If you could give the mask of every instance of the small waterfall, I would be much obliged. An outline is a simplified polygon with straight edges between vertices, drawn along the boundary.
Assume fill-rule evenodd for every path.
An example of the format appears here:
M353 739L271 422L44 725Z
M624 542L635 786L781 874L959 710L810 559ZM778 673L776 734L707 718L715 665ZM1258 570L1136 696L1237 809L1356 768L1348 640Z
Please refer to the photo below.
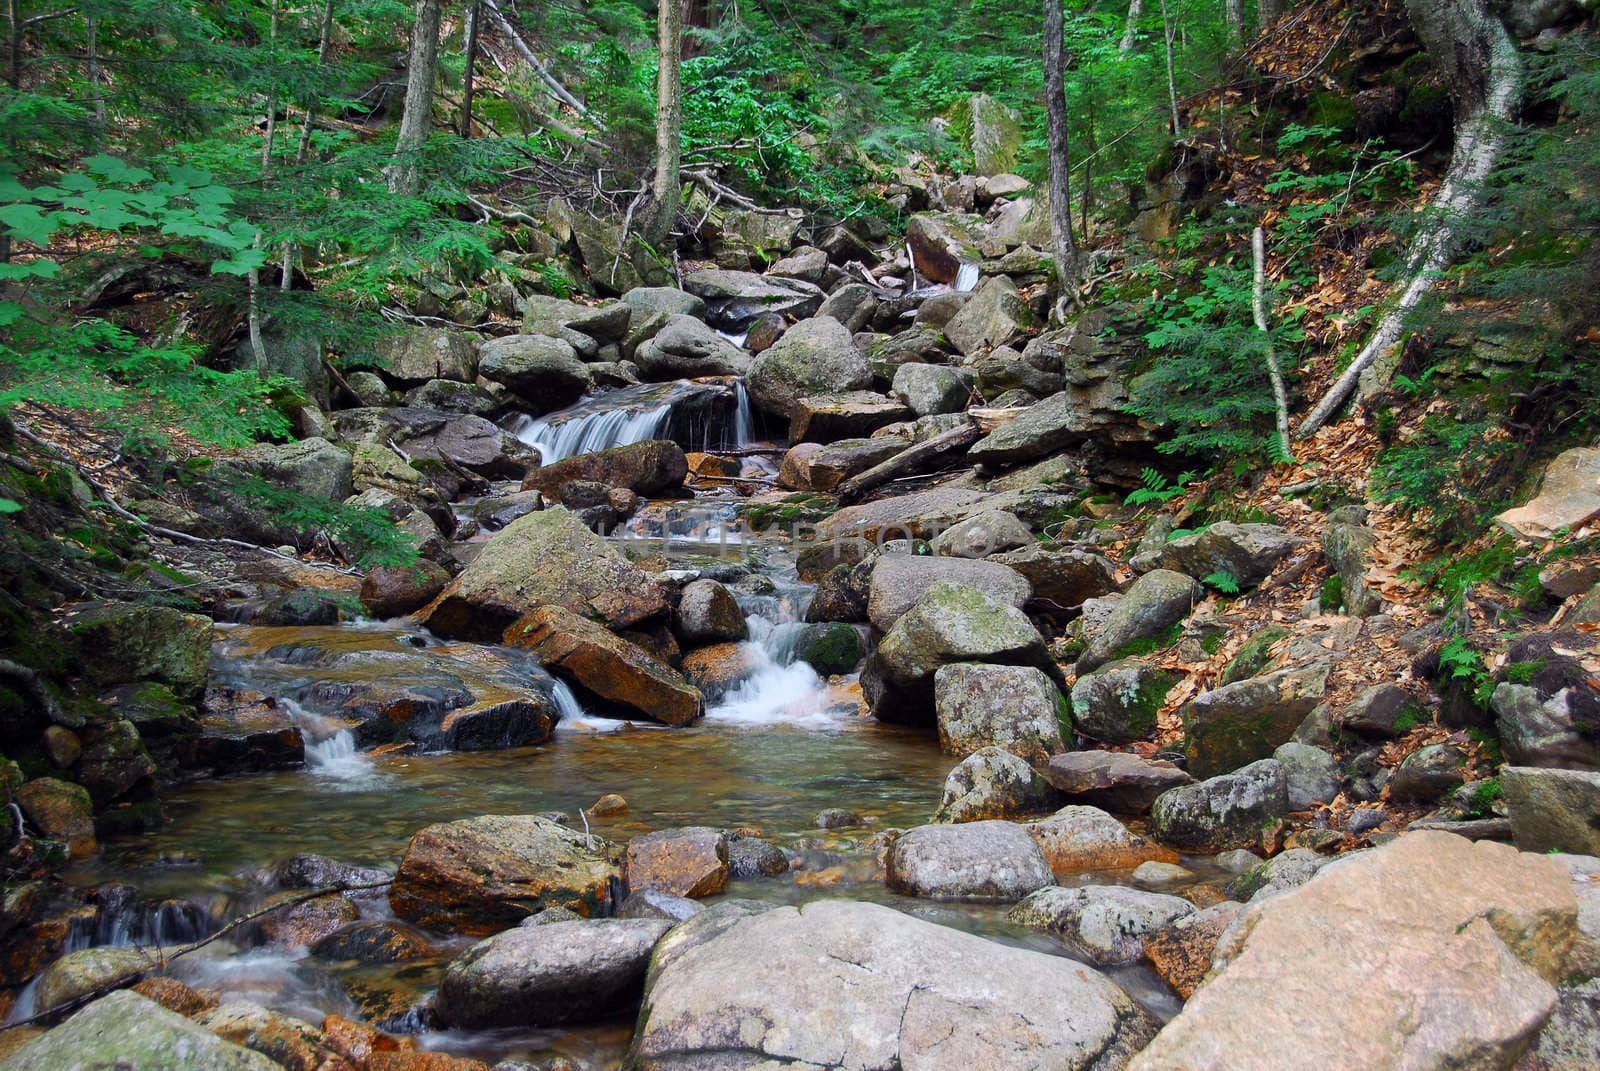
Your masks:
M975 289L980 277L980 270L977 265L964 263L959 266L956 278L953 285L955 292L969 292Z
M279 700L289 713L292 721L301 730L305 743L305 764L308 772L345 787L356 788L369 787L376 774L369 757L358 749L354 735L348 728L334 720L309 712L292 700L285 698Z
M752 445L756 440L752 406L744 381L741 379L736 382L735 447L742 448Z
M665 403L648 409L632 411L621 408L603 410L580 415L573 415L558 421L521 417L510 430L517 439L539 451L541 464L548 465L568 457L656 438L670 416L673 405Z
M583 717L585 712L581 704L566 682L555 678L551 688L551 697L557 708L560 718L559 724L574 723Z
M748 337L748 330L737 332L732 332L719 329L715 329L716 333L735 346L742 349L746 344Z

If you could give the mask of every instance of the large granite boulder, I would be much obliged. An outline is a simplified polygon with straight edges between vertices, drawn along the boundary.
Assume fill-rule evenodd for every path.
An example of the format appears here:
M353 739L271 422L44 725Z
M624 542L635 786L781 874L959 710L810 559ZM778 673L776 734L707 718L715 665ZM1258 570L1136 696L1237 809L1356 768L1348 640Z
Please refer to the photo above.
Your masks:
M1160 566L1201 580L1214 573L1232 576L1240 589L1252 588L1267 577L1280 561L1301 544L1281 526L1269 524L1220 522L1209 526L1202 532L1167 542L1159 555Z
M1521 850L1533 852L1559 852L1593 856L1600 855L1600 771L1563 770L1506 766L1499 773L1515 842Z
M1146 862L1173 863L1178 860L1175 853L1134 832L1110 814L1093 806L1067 805L1049 816L1026 824L1027 831L1039 845L1053 872L1060 878L1088 871L1131 870Z
M913 415L910 409L894 398L866 390L852 390L805 395L794 401L790 411L789 438L791 442L807 442L830 443L844 439L866 437L887 426L904 422Z
M1568 449L1552 461L1545 471L1538 494L1526 504L1500 514L1496 519L1497 524L1513 534L1534 541L1548 540L1563 530L1575 530L1600 517L1600 447Z
M489 340L480 350L479 373L485 380L502 385L518 396L535 414L551 412L572 404L594 385L593 375L568 341L545 335L511 335Z
M1192 777L1171 763L1160 760L1148 760L1132 754L1106 751L1080 751L1054 756L1040 772L1060 792L1076 801L1124 814L1143 814L1149 810L1157 798L1170 789L1194 783Z
M834 1068L851 1071L901 1067L940 1071L1016 1071L1044 1067L1066 1071L1113 1071L1149 1040L1156 1024L1126 993L1095 970L1064 958L1002 945L872 904L826 901L747 914L711 910L683 924L661 943L651 969L630 1062L641 1071L687 1071L692 1068Z
M12 1052L0 1065L0 1071L218 1071L281 1071L281 1066L265 1056L224 1040L201 1025L165 1008L144 996L124 990L101 997L60 1025Z
M1007 821L976 821L952 825L939 824L917 827L900 835L891 846L887 864L887 883L892 890L913 896L940 899L1013 902L1055 881L1041 848L1023 827Z
M1009 910L1008 921L1057 935L1073 955L1099 967L1129 964L1141 958L1145 935L1194 912L1194 906L1180 897L1113 885L1092 885L1069 888L1053 887L1038 890Z
M960 353L969 356L976 356L1002 345L1024 328L1035 323L1035 318L1009 276L999 275L986 280L978 287L973 296L945 326L945 335Z
M892 393L918 416L960 412L965 408L970 394L969 378L957 369L946 366L907 362L896 369L891 385Z
M446 329L411 327L380 337L376 347L382 362L380 369L389 379L402 387L418 386L433 380L471 382L474 375L474 354L471 340L462 332Z
M743 375L749 371L751 358L738 347L700 320L690 315L672 315L654 336L639 346L632 358L647 380L663 380L704 376Z
M763 410L787 418L795 414L800 399L830 392L863 390L871 386L872 372L867 356L856 347L848 329L832 318L818 317L795 324L774 344L754 358L746 382L752 401Z
M1146 574L1135 581L1104 622L1094 629L1076 666L1079 675L1090 672L1110 661L1130 653L1129 648L1140 641L1155 639L1184 619L1200 596L1200 587L1192 577L1171 570L1157 569Z
M803 318L813 316L824 300L824 294L816 285L793 278L759 275L744 271L717 269L703 269L684 278L684 290L705 301L705 316L712 325L730 331L744 330L753 320L767 313ZM837 321L829 321L843 329Z
M946 778L939 807L934 817L934 822L955 823L999 819L1012 819L1045 812L1059 802L1056 792L1022 759L1001 747L984 747L970 754L955 767Z
M562 485L574 481L584 481L625 488L645 497L656 496L680 487L689 474L685 452L676 443L663 440L644 440L603 450L570 456L529 472L523 480L522 490L538 490L549 499L559 499Z
M1030 582L1033 599L1049 603L1052 610L1067 611L1076 609L1089 599L1102 597L1118 589L1114 568L1106 557L1086 551L1073 549L1053 549L1037 543L993 555L987 559L1010 567Z
M470 934L493 934L549 907L562 907L590 917L605 913L613 884L622 881L620 848L537 815L509 816L489 815L426 827L411 838L388 895L395 914L429 928L451 929Z
M1152 804L1151 831L1158 841L1184 852L1211 853L1254 846L1259 840L1264 827L1288 814L1287 774L1275 759L1263 759L1235 772L1167 791Z
M1125 744L1150 738L1156 728L1157 717L1171 688L1179 681L1176 675L1134 659L1120 659L1076 678L1071 693L1071 723L1076 732L1091 739L1110 744Z
M935 706L941 746L948 753L965 756L987 747L1000 747L1026 761L1041 765L1065 749L1063 729L1066 704L1055 682L1035 667L957 663L940 667L935 674Z
M984 561L937 555L917 555L885 551L872 566L868 598L868 617L875 627L885 633L937 583L959 584L979 590L992 600L1021 610L1031 594L1031 587L1021 575L1006 566Z
M1323 699L1331 666L1327 662L1317 662L1246 679L1205 692L1184 706L1182 713L1186 741L1187 769L1194 776L1202 779L1231 771L1272 755L1275 749L1288 742L1302 722Z

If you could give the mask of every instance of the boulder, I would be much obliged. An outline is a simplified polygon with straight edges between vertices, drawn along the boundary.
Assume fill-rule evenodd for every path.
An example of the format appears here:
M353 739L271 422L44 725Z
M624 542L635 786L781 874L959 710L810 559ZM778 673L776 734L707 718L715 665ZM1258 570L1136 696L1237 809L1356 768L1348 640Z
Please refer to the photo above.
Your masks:
M864 329L872 319L878 308L878 301L873 288L861 283L849 283L835 289L820 306L816 314L820 317L830 317L838 321L854 334Z
M969 459L987 469L1001 468L1046 457L1084 440L1092 429L1066 391L1047 397L991 432L972 447L968 454Z
M411 613L436 598L449 582L450 574L440 566L425 560L421 560L410 566L376 566L363 579L359 597L366 613L376 619L387 619Z
M573 403L594 385L593 375L570 344L562 339L544 335L512 335L488 340L480 350L479 373L485 380L502 385L518 396L535 415L559 410Z
M1180 897L1143 891L1124 886L1090 885L1070 888L1052 887L1039 890L1011 908L1006 917L1009 922L1050 933L1060 938L1074 956L1099 967L1133 963L1142 957L1144 938L1154 930L1195 912L1194 906Z
M799 279L759 275L743 271L716 269L704 269L693 273L684 279L684 290L706 301L706 319L714 326L731 331L743 330L757 317L766 313L775 313L800 319L813 316L823 302L824 294L816 285ZM837 322L830 319L830 323L843 329Z
M1155 1023L1125 992L1093 969L1062 957L1006 946L873 904L826 901L747 914L707 911L665 938L653 962L629 1064L644 1071L691 1068L826 1067L854 1071L901 1066L936 1071L1018 1071L1041 1067L1070 1071L1104 1071L1121 1066L1154 1033Z
M70 952L55 961L38 976L35 993L36 1008L41 1013L68 1006L98 992L133 984L146 974L156 971L161 965L155 952L132 947L102 946Z
M918 416L961 412L966 406L970 391L968 378L956 369L946 366L916 363L905 363L896 368L892 383L892 393Z
M671 315L657 333L638 347L632 358L639 367L644 378L651 380L665 380L706 376L742 375L748 372L751 359L745 352L692 315Z
M1144 759L1134 754L1096 750L1072 752L1054 756L1040 772L1059 792L1080 802L1124 814L1142 814L1148 811L1157 798L1170 789L1193 783L1193 778L1170 762Z
M795 248L768 268L766 275L801 280L814 284L820 282L828 266L828 253L811 245L802 245Z
M1388 783L1390 798L1396 801L1431 803L1462 784L1466 778L1465 764L1466 756L1462 750L1450 744L1435 744L1421 748L1406 757L1395 770Z
M1241 590L1254 587L1267 577L1280 561L1294 550L1301 542L1280 526L1269 524L1240 524L1221 522L1208 526L1203 532L1167 542L1158 559L1162 567L1200 579L1216 573L1233 576Z
M688 474L688 464L683 449L673 442L662 440L645 440L594 452L574 455L530 471L523 481L522 490L539 490L547 499L559 498L562 485L574 481L594 482L610 487L623 487L647 498L681 487Z
M1600 447L1570 449L1556 457L1546 468L1538 494L1525 505L1504 512L1495 518L1496 524L1515 535L1537 542L1554 538L1557 532L1576 530L1600 518Z
M1027 581L1009 567L988 562L959 558L886 552L879 556L871 568L871 580L868 595L868 618L881 631L886 632L937 583L957 584L976 589L995 602L1021 609L1032 593Z
M1062 877L1087 871L1129 870L1148 862L1172 863L1177 861L1176 854L1131 831L1122 823L1104 811L1092 806L1067 805L1048 817L1028 823L1026 829L1039 845L1055 875Z
M531 295L523 299L523 328L526 333L557 336L568 330L583 335L598 344L616 343L624 338L632 321L634 306L627 302L610 302L598 305L587 305L557 297L544 295Z
M963 263L977 263L983 257L977 246L977 239L983 223L978 217L949 212L913 214L907 223L906 240L914 271L920 277L936 283L953 284ZM946 303L950 311L938 325L943 326L968 298L964 298ZM929 320L934 319L940 312L937 308Z
M674 627L679 638L688 646L743 640L749 635L745 616L734 596L721 584L711 579L698 579L684 587L674 614Z
M104 684L150 681L168 685L179 699L193 699L203 691L208 678L213 627L209 618L168 607L110 602L93 602L77 605L63 622L81 654L80 665L93 682Z
M1244 904L1232 901L1225 901L1202 910L1181 916L1145 934L1143 940L1143 954L1159 976L1185 1001L1191 997L1209 971L1214 950L1222 935L1244 909Z
M779 662L798 661L807 663L823 676L851 673L861 661L863 650L860 636L854 627L840 622L816 623L789 622L774 627L767 640L767 648Z
M752 836L736 835L728 841L728 855L729 877L733 880L751 880L785 874L789 869L789 860L784 850L772 843Z
M620 295L644 286L663 286L672 280L671 267L637 234L629 235L624 242L620 223L595 218L582 213L574 215L571 222L572 239L578 246L588 278L600 293Z
M675 287L641 287L630 290L621 299L632 311L631 322L636 322L657 314L703 317L706 307L703 299Z
M1272 757L1282 765L1286 774L1289 806L1291 811L1304 811L1320 803L1331 803L1341 791L1342 775L1339 765L1332 755L1318 747L1292 741L1282 745L1275 750Z
M1023 142L1022 128L1017 113L991 96L980 93L972 96L960 106L968 145L973 155L975 175L994 176L1008 174L1015 163Z
M1514 1066L1514 1071L1587 1071L1600 1065L1600 978L1591 979L1557 989L1557 1005L1530 1048Z
M941 666L935 673L935 706L941 747L948 753L965 756L984 748L999 747L1027 762L1042 765L1064 749L1062 730L1065 703L1055 683L1036 667L957 663Z
M552 508L522 516L485 542L475 558L419 616L430 629L440 635L491 641L498 638L509 624L529 611L547 605L561 606L583 616L592 615L614 627L629 627L668 611L668 584L637 567L564 508Z
M886 881L892 890L911 896L940 899L1000 902L1012 902L1055 882L1048 862L1036 842L1021 826L1005 821L978 821L961 824L919 826L900 835L889 849Z
M1153 640L1184 619L1200 596L1200 587L1191 577L1170 570L1156 569L1136 580L1103 623L1093 631L1076 666L1078 674L1085 674L1127 653L1130 646L1142 640Z
M626 854L626 877L631 891L650 889L691 898L714 896L723 891L729 878L728 841L725 832L709 827L686 827L659 831L635 837L628 844Z
M495 933L549 907L563 907L591 917L605 913L613 883L622 881L622 852L614 845L539 816L506 816L490 815L429 826L412 836L390 889L389 903L398 916L430 928L447 928L470 934Z
M897 455L909 445L903 438L885 437L843 439L824 446L818 443L799 443L786 452L778 476L781 485L792 490L824 492L834 491L844 481Z
M689 685L700 690L707 704L717 704L726 694L753 675L761 666L761 659L744 643L729 642L704 646L683 655L681 662L682 673Z
M1176 675L1134 659L1120 659L1075 679L1071 694L1071 724L1074 731L1091 739L1110 744L1122 744L1149 739L1155 730L1157 717L1171 688L1179 682Z
M962 520L941 534L933 542L932 547L936 555L978 559L1032 545L1036 542L1032 529L1013 513L998 509L980 513Z
M1340 578L1343 611L1351 616L1366 617L1378 612L1382 606L1382 599L1377 593L1367 587L1365 577L1377 539L1377 534L1358 520L1358 514L1341 509L1334 512L1322 536L1324 555Z
M393 964L433 958L438 952L422 931L403 923L385 920L369 920L343 927L317 941L311 948L312 957L326 961L371 964Z
M1089 599L1102 597L1118 589L1114 569L1110 561L1104 557L1087 551L1052 549L1037 543L1031 543L1017 549L994 555L988 560L1008 566L1022 575L1031 585L1034 599L1051 603L1054 610L1074 610Z
M259 926L262 938L270 946L282 949L307 948L337 931L342 927L359 919L360 913L355 903L343 896L331 895L293 903L301 894L296 892L284 892L268 899L267 904L285 904L261 919Z
M1263 759L1237 771L1189 785L1171 789L1156 799L1151 810L1152 835L1160 842L1185 852L1214 853L1236 848L1249 848L1258 842L1264 827L1288 814L1287 777L1277 760Z
M72 858L81 858L92 854L98 848L95 837L93 801L88 791L79 784L43 776L30 781L13 791L11 795L33 828L42 836L65 843ZM46 732L65 733L57 725Z
M1047 811L1059 801L1056 792L1022 759L1000 747L983 747L967 756L947 776L934 822L957 823L996 819L1011 819Z
M1542 688L1535 684L1499 683L1490 697L1496 728L1508 759L1516 765L1600 770L1600 688L1582 679L1569 682L1561 680L1556 688Z
M406 405L417 409L486 417L494 413L499 407L498 401L487 391L473 383L466 383L436 378L406 392L404 400Z
M502 639L507 645L532 651L546 668L574 685L599 708L624 716L641 715L667 725L682 726L697 720L704 712L704 696L678 673L636 645L564 607L552 605L533 610L507 628Z
M974 489L942 487L894 498L882 498L841 509L816 525L816 535L819 540L858 540L880 544L896 538L931 539L954 523L975 512L978 506L994 497Z
M405 415L399 445L413 461L424 460L440 461L492 479L519 478L538 462L534 452L483 416L464 414L433 413L423 410L403 409L392 412Z
M1181 712L1186 737L1187 770L1202 779L1231 771L1272 755L1275 749L1288 742L1302 722L1323 699L1331 666L1324 661L1257 676L1205 692L1184 706Z
M645 889L630 893L619 908L617 917L624 919L658 919L673 922L683 921L705 910L704 906L693 899L652 889Z
M392 380L403 388L418 386L432 380L444 380L470 383L474 377L473 346L467 335L455 330L412 327L379 337L376 348L382 361L381 369Z
M118 1071L253 1071L282 1071L280 1065L262 1055L224 1040L202 1026L136 993L121 991L99 998L58 1027L31 1040L0 1063L0 1071L88 1071L114 1068Z
M1419 831L1330 867L1301 888L1250 903L1217 946L1212 976L1196 990L1183 1011L1131 1065L1133 1071L1187 1071L1208 1066L1253 1071L1325 1067L1330 1052L1347 1071L1509 1067L1553 1010L1576 932L1576 906L1567 876L1547 857L1520 854L1508 846Z
M872 374L867 357L856 347L848 329L832 318L813 318L794 324L777 342L757 356L752 363L746 382L752 402L768 412L786 418L796 414L799 399L829 392L862 390L871 386Z
M1360 693L1341 714L1339 724L1343 729L1365 736L1389 738L1399 735L1397 728L1409 702L1408 694L1396 684L1385 683L1371 686Z
M344 1058L321 1029L298 1018L271 1010L246 1000L230 999L219 1006L208 1009L197 1017L197 1021L219 1037L265 1056L284 1068L307 1071L345 1067Z
M1003 275L987 279L974 291L973 296L945 326L945 335L960 353L969 356L982 354L1004 344L1023 329L1036 323L1034 315L1010 278Z
M941 666L958 662L983 662L1036 666L1048 673L1059 672L1047 656L1043 639L1022 611L996 601L972 586L938 582L897 620L867 662L862 676L863 690L879 720L932 722L934 718L934 676Z
M857 390L809 395L796 399L790 410L789 440L793 442L814 442L829 443L844 439L866 437L883 427L905 421L912 416L911 411L897 400L871 391Z
M1499 775L1516 845L1520 850L1532 852L1560 852L1593 856L1600 855L1600 772L1507 766L1502 768Z
M630 1014L639 1002L651 953L673 923L658 919L585 919L508 930L478 943L451 962L440 981L434 1012L442 1025L467 1029L548 1027L571 1023L593 1022Z

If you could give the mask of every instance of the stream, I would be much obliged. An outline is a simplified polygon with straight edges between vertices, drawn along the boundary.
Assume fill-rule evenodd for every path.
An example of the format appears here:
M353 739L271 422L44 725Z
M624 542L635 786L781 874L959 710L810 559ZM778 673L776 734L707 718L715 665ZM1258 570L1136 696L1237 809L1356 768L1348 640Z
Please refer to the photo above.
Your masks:
M1065 951L1054 938L1007 924L1004 906L936 903L891 894L877 864L883 831L923 824L934 814L952 760L931 735L880 724L864 714L853 677L827 680L784 650L782 624L801 620L812 587L797 581L787 546L736 527L731 490L690 501L649 503L613 539L630 552L638 540L679 569L705 568L712 562L758 571L768 583L734 584L751 630L747 653L756 670L689 728L670 729L589 715L566 688L516 650L442 641L403 621L311 628L219 627L212 677L271 695L293 714L308 744L305 768L180 785L165 793L167 822L157 831L107 842L100 856L78 863L68 876L76 885L131 884L138 892L118 920L74 937L74 948L100 944L175 944L200 937L264 901L263 869L300 852L392 871L412 834L428 824L480 815L556 812L619 844L648 831L691 824L753 829L791 854L789 874L731 884L724 895L789 904L830 897L873 900L931 920L1058 955ZM367 966L318 960L303 949L278 949L219 941L172 964L175 977L317 1022L330 1012L417 1035L419 1046L487 1060L566 1057L582 1068L616 1067L631 1037L631 1021L561 1030L460 1032L431 1030L417 1010L449 960L472 941L438 934L434 955L396 965ZM508 692L537 688L553 698L563 715L552 739L539 746L473 752L375 753L363 750L347 724L297 705L299 698L361 678L420 673L410 684L423 693L452 666L470 666ZM512 426L547 459L651 437L675 423L672 409L686 393L670 385L597 396L564 413ZM1126 968L1110 974L1162 1019L1177 1013L1178 999L1146 968ZM753 433L742 385L725 412L729 444L748 445ZM815 817L828 808L846 808L864 819L856 829L820 830ZM608 792L627 799L626 813L586 818L582 811ZM357 899L363 919L392 919L380 892ZM726 440L700 422L691 431L715 445ZM32 993L24 992L11 1019L29 1014ZM1125 876L1085 874L1080 881L1126 881Z

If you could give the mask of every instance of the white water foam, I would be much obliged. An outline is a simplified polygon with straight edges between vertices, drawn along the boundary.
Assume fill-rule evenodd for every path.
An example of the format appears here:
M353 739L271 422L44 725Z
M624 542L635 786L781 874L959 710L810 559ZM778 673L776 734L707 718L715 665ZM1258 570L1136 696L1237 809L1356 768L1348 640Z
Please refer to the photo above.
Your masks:
M521 416L510 430L516 439L539 451L541 464L548 465L568 457L656 438L671 414L672 406L668 403L644 410L612 409L574 416L556 423Z
M370 756L360 751L352 731L339 722L307 711L296 702L285 698L280 700L305 741L305 762L307 772L339 788L353 791L369 789L384 779L373 765Z
M756 441L752 405L743 379L736 380L735 446L739 448L748 447Z
M980 277L980 270L977 265L964 263L959 266L956 278L953 287L956 292L969 292L975 289Z
M724 725L757 726L785 725L813 729L837 728L840 719L831 709L826 683L810 664L794 658L792 636L788 630L775 629L774 622L753 613L746 619L752 639L741 645L743 654L755 668L746 679L726 693L718 703L707 710L705 721ZM775 616L788 616L780 611Z

